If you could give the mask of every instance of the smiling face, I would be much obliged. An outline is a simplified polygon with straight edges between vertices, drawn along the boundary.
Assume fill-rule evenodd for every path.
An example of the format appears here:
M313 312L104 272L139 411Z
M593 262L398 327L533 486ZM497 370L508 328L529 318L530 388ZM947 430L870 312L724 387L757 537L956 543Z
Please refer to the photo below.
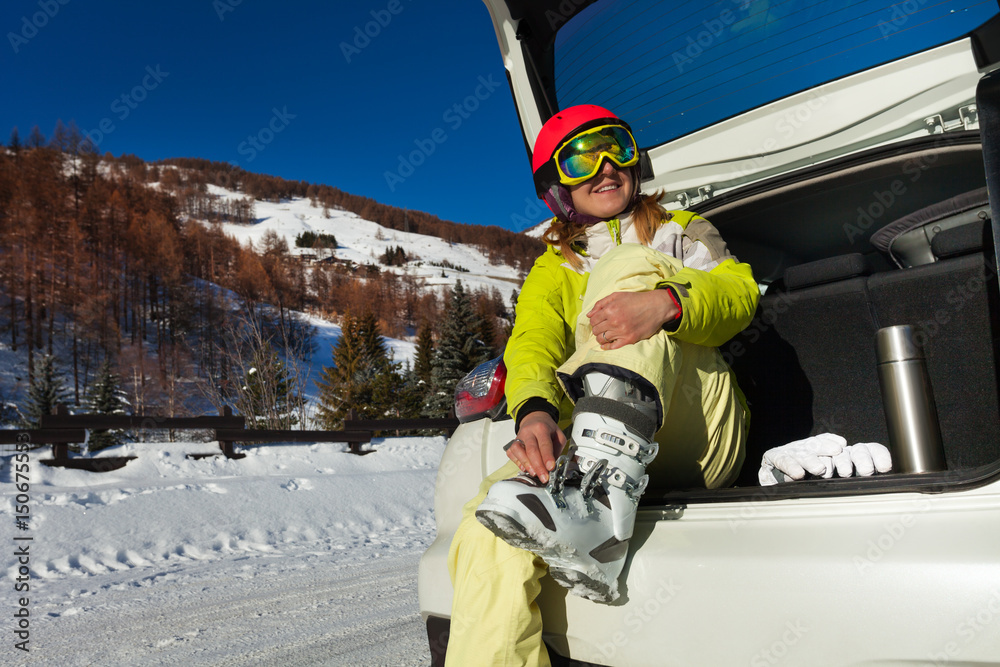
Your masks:
M594 178L569 187L574 209L579 213L605 219L610 219L618 216L625 210L631 200L634 184L631 169L619 169L606 158Z

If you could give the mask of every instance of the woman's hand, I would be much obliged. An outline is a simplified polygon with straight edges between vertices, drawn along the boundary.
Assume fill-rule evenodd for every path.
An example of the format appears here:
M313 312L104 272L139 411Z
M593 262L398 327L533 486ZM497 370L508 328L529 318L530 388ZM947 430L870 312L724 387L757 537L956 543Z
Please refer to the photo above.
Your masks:
M594 335L605 350L616 349L651 337L660 330L662 325L675 319L680 312L666 288L642 292L617 292L600 299L587 314Z
M548 412L536 411L530 413L521 420L520 428L515 439L506 451L507 456L518 465L521 470L534 476L544 483L548 482L548 472L555 468L555 459L566 443L566 437Z

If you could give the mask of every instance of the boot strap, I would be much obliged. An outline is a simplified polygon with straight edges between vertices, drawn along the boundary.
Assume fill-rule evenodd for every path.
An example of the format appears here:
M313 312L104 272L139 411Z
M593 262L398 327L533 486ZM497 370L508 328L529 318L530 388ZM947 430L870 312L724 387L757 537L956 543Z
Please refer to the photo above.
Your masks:
M607 466L600 474L600 478L611 486L621 489L633 500L638 500L648 486L649 476L645 473L637 480L630 477L623 471L618 468ZM587 473L602 460L579 455L576 457L580 471Z
M605 428L594 429L586 428L581 431L581 437L592 438L594 442L600 446L609 447L637 460L645 466L656 457L660 445L655 440L648 442Z

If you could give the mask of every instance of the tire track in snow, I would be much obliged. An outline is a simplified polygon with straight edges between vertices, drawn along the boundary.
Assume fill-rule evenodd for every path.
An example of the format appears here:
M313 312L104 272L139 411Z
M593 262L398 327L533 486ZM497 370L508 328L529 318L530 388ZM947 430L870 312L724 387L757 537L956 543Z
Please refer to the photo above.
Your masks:
M423 546L404 552L394 550L384 554L378 544L367 548L355 547L348 553L295 550L286 554L249 557L234 554L233 558L164 569L140 568L123 581L120 574L107 576L116 583L101 585L102 574L86 580L93 590L78 590L67 596L60 591L39 597L29 664L92 665L260 665L426 665L429 661L424 629L418 613L416 586L417 564Z

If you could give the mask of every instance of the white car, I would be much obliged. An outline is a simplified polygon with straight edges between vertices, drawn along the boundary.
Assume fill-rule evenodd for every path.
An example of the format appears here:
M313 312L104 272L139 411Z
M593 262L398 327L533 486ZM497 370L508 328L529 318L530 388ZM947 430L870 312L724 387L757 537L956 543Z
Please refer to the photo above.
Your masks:
M605 605L578 598L547 579L539 600L548 650L555 665L808 665L1000 665L1000 352L1000 294L997 287L996 201L985 192L1000 193L1000 71L1000 8L996 2L918 0L869 2L726 0L715 2L487 0L527 146L553 111L580 103L598 103L629 121L643 150L643 191L665 191L664 206L696 210L718 228L734 255L751 265L764 293L754 323L719 349L736 372L752 413L746 465L736 486L719 490L649 489L643 497L617 604ZM419 594L435 666L443 664L452 596L446 555L462 509L483 478L507 460L501 448L514 434L503 400L503 365L497 361L478 370L459 387L456 410L462 420L443 456L436 486L437 537L420 563ZM863 478L812 479L761 487L756 479L764 450L826 431L850 442L882 442L894 452L894 472ZM907 440L898 434L899 403L880 374L877 330L908 324L926 375L923 434L942 449L946 469L917 472L906 464Z

